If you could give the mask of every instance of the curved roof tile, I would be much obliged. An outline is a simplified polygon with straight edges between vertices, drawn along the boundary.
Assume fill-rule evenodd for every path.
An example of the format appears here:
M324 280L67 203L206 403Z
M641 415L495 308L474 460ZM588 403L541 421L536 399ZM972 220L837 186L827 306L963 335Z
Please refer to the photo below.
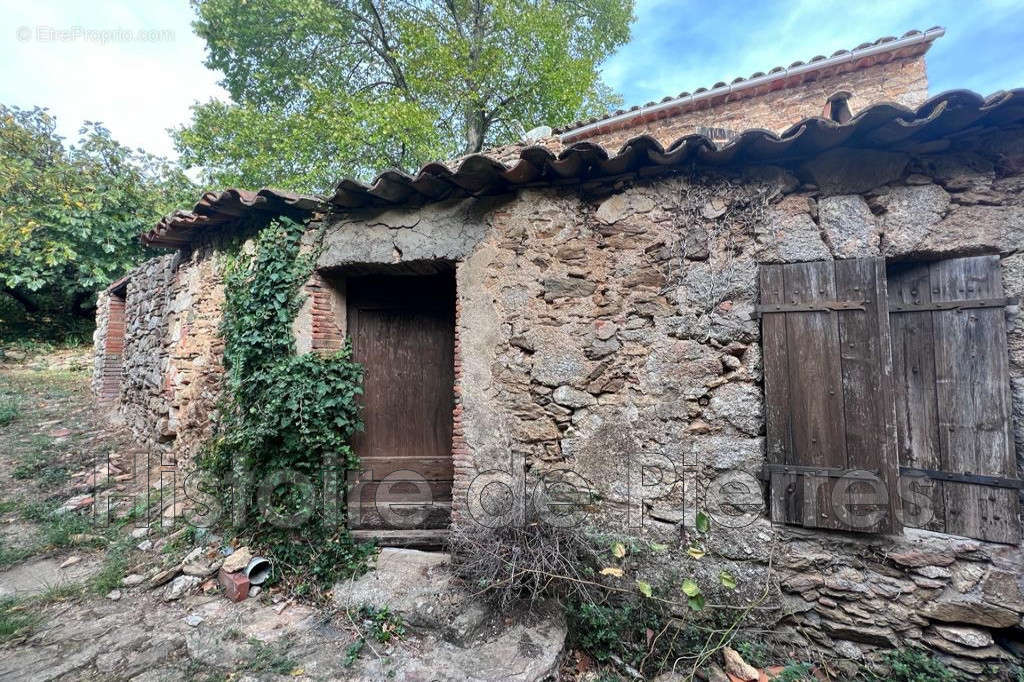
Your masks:
M583 141L555 150L539 145L493 150L491 154L473 154L457 160L453 165L430 162L411 175L400 171L385 171L369 184L347 179L340 182L329 199L268 189L255 192L236 189L205 193L191 212L179 211L165 218L141 239L148 245L176 247L187 245L203 232L254 218L269 218L277 215L308 216L315 212L396 206L415 206L451 198L501 194L528 187L573 184L600 181L639 171L652 174L688 163L717 166L798 161L837 147L898 150L949 137L965 130L995 129L1024 125L1024 88L994 93L987 98L966 90L949 91L931 98L915 110L902 105L882 102L868 107L843 124L817 116L798 121L780 134L761 129L747 129L721 147L702 135L686 135L665 146L649 135L635 136L614 153L597 144ZM507 162L495 159L500 153Z
M767 71L769 75L777 74L801 67L816 66L820 68L828 68L833 59L845 58L856 59L859 53L893 43L917 38L915 47L906 49L916 50L915 54L921 54L929 48L932 41L944 34L944 28L936 26L925 31L913 30L908 31L898 38L891 36L882 37L872 42L862 43L852 50L838 50L829 57L818 55L807 61L794 61L789 67L777 66ZM555 130L556 134L569 135L581 127L621 116L617 111L587 120L580 120ZM738 77L727 84L723 81L716 82L711 88L703 87L694 90L694 95L712 90L737 85L766 75L759 71L748 78ZM670 97L657 102L649 102L642 106L631 107L630 112L661 104L665 104L673 99L683 99L691 95L683 92L675 98ZM895 44L889 53L878 55L879 59L894 59L903 54L903 46ZM619 129L629 127L630 123L624 122L616 122ZM684 110L666 112L662 115L673 115ZM607 132L602 126L601 132Z

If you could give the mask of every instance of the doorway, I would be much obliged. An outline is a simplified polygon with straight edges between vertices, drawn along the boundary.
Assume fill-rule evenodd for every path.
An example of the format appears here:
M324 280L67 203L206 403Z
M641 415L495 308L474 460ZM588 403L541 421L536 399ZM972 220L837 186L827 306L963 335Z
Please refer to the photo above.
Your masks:
M366 536L383 531L419 531L445 529L450 525L453 475L452 449L454 389L455 272L448 266L428 274L380 274L350 275L345 279L346 325L355 360L364 366L362 417L365 429L354 436L351 443L363 466L356 484L348 488L348 526Z

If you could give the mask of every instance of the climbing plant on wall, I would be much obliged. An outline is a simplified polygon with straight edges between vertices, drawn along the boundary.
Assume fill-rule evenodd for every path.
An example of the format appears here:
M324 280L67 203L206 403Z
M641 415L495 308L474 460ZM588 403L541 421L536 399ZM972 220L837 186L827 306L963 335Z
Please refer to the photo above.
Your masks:
M239 532L252 535L252 543L270 553L291 575L300 591L326 585L362 567L370 547L354 543L345 528L343 495L346 472L358 467L358 460L349 445L350 436L361 427L357 404L362 378L362 368L352 360L350 346L330 354L296 354L291 325L302 304L301 287L312 271L315 256L300 249L304 225L283 217L261 230L254 242L246 244L228 257L225 269L225 302L222 332L225 343L226 388L219 435L199 458L200 468Z

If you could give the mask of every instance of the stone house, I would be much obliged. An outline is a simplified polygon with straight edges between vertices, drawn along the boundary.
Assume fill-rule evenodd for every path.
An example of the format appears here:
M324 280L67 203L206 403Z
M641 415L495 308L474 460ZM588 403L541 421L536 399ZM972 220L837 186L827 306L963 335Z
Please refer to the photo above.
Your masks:
M713 564L754 582L769 572L780 583L776 632L793 644L853 662L895 646L925 646L976 677L1024 652L1024 558L1020 545L1020 495L1024 449L1024 324L1017 305L1024 283L1024 89L981 96L957 90L923 101L924 87L911 75L901 104L878 102L832 117L832 91L818 98L815 113L781 130L745 129L720 146L695 133L665 144L651 135L634 135L617 150L553 137L423 168L414 175L386 171L370 185L344 180L329 198L237 190L207 193L192 210L166 217L142 241L166 249L99 295L95 389L123 414L140 440L173 459L186 460L207 435L220 381L223 242L228 235L254 232L278 215L303 220L318 262L294 328L298 353L337 349L347 337L366 368L366 430L355 445L365 468L349 497L351 532L386 542L437 542L449 529L541 517L558 523L549 503L567 490L585 493L583 523L676 543L701 509L711 515ZM863 68L914 74L934 32L911 35L910 56L873 61ZM394 520L374 504L384 490L423 507L410 521ZM864 74L854 70L831 76L853 82Z

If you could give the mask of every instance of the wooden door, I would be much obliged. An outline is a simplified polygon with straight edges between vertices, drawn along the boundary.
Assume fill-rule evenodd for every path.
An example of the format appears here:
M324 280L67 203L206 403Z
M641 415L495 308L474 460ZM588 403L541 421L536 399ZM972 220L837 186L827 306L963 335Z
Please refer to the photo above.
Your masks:
M1014 461L1004 307L1008 303L1003 294L999 256L992 255L921 263L895 264L889 268L889 304L891 317L902 484L916 494L904 504L907 525L996 542L1018 544L1020 539L1017 467Z
M881 260L867 259L761 266L761 305L766 405L767 456L773 521L810 527L877 532L897 531L900 525L893 512L897 480L894 419L891 396L891 367L884 267Z
M427 529L446 528L450 521L453 468L451 453L454 393L454 278L452 273L424 276L363 276L346 280L347 326L355 359L364 367L363 421L366 429L353 438L353 447L363 466L357 484L349 488L349 527L356 529Z

